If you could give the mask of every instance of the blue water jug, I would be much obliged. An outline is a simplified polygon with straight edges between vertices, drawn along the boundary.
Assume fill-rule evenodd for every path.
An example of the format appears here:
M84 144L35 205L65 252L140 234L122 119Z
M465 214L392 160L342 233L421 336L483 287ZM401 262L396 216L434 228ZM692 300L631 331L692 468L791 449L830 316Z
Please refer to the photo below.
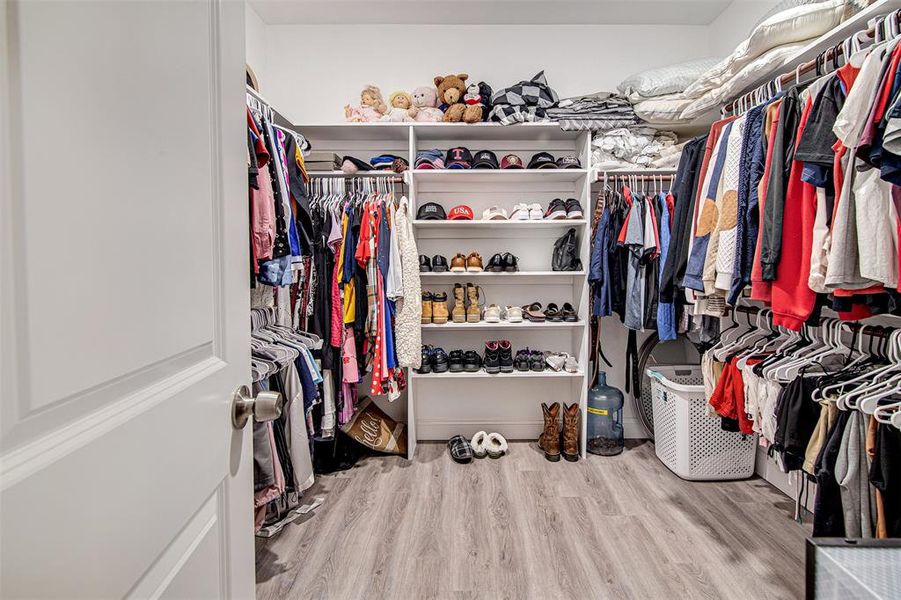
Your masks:
M595 454L609 456L616 455L622 452L624 448L624 432L622 422L622 411L624 404L624 395L619 389L606 385L606 372L599 371L596 385L589 390L588 394L587 451Z

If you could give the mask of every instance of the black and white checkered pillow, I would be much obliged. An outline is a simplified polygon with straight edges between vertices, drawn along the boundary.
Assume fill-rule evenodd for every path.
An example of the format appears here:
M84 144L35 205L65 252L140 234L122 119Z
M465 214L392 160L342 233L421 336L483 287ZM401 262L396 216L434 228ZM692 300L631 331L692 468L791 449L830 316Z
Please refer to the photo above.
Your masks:
M499 90L492 97L492 105L528 106L545 109L555 105L559 99L557 93L548 85L543 70L528 81L522 81L510 87Z

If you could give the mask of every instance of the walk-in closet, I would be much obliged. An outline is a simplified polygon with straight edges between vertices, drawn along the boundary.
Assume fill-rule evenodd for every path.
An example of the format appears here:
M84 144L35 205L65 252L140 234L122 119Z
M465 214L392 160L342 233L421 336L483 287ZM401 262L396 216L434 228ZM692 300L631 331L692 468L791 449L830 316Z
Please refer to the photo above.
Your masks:
M419 2L10 0L0 4L0 183L0 598L356 599L553 598L895 599L901 590L901 0L603 0Z

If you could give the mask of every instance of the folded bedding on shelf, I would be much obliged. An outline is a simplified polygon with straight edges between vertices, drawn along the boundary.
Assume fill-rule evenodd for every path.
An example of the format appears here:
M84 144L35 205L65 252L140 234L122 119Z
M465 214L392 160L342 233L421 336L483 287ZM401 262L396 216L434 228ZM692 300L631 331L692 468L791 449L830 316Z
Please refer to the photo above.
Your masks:
M609 92L600 92L594 94L571 98L563 99L555 106L547 109L546 113L549 119L559 122L563 130L607 130L636 124L638 121L630 103L626 98Z
M673 124L686 122L690 120L682 117L682 112L695 101L680 94L670 94L640 101L633 106L634 111L637 117L650 124Z
M628 77L618 86L618 90L633 102L639 102L645 99L683 92L690 85L699 77L717 64L718 60L714 58L703 58L638 72Z
M643 126L636 126L628 128L621 128L597 133L592 140L592 162L598 169L605 170L624 168L649 167L662 156L669 156L672 148L677 145L677 137L673 132L659 131L651 127ZM678 152L675 159L678 160Z

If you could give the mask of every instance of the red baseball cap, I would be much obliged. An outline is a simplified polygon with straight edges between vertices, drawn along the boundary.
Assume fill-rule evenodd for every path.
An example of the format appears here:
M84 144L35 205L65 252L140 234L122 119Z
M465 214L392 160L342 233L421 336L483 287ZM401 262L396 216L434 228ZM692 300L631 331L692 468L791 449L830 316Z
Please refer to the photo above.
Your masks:
M474 220L474 214L471 208L465 205L458 205L451 209L448 214L448 220Z
M501 162L501 169L523 169L524 167L523 163L520 157L514 154L509 154L504 156Z

